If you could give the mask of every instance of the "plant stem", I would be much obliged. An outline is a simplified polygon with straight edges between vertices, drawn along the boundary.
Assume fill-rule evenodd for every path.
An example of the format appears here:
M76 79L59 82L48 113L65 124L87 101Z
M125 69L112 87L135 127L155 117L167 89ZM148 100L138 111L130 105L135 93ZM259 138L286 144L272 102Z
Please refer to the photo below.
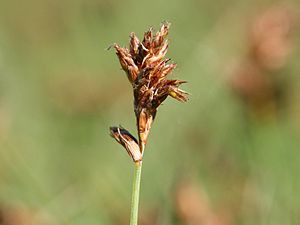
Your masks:
M131 206L130 225L137 225L138 223L138 215L139 197L140 187L141 177L142 165L142 161L138 162L135 162L134 173L133 184L132 195Z

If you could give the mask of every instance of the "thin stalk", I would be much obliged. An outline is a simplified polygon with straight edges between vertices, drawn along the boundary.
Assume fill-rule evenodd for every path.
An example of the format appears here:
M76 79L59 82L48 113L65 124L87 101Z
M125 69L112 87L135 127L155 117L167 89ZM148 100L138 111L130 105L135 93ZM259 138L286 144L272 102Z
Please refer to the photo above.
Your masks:
M134 172L133 184L132 195L131 206L130 225L137 225L138 223L138 215L139 197L140 189L141 175L142 167L142 163L141 161L135 163Z

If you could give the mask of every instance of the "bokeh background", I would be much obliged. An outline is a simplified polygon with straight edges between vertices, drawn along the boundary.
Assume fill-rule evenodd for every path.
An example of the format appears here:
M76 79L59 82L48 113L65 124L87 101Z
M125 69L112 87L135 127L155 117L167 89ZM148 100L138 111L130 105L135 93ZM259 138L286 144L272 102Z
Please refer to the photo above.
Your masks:
M140 37L151 26L157 30L163 20L171 21L169 57L179 65L171 77L188 80L183 89L191 93L189 103L182 104L170 98L160 108L151 132L145 155L143 168L140 211L140 224L147 225L254 225L295 225L300 223L300 136L300 100L299 1L234 0L218 1L194 0L177 1L97 0L22 0L0 1L0 225L111 225L128 224L133 164L124 150L109 136L108 126L121 124L135 134L135 120L133 111L131 87L113 51L106 48L114 42L126 47L129 39L129 33L133 31Z

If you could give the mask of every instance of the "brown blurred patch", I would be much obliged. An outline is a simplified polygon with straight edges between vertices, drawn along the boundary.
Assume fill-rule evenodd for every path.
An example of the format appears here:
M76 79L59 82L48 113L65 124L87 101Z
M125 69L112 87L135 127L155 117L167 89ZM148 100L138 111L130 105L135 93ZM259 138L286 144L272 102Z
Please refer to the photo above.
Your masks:
M0 206L0 224L3 225L42 225L40 224L47 225L53 225L53 222L49 215L42 213L38 210L35 210L19 206Z
M176 187L175 192L175 208L176 214L181 224L188 225L224 225L231 224L227 213L222 215L215 212L210 205L209 199L205 192L201 187L201 186L194 183L186 179L179 182Z
M273 117L277 115L279 110L284 108L285 100L288 89L286 85L290 82L286 76L278 76L279 71L285 66L294 47L293 36L295 29L296 15L291 6L276 5L269 8L257 16L253 21L249 29L247 46L247 53L234 67L232 76L230 80L230 84L233 90L242 100L246 105L250 111L258 117Z
M254 62L249 61L245 61L239 65L235 68L234 75L231 80L231 86L234 91L241 100L248 106L251 113L253 112L257 117L263 117L273 115L277 113L277 104L279 100L276 96L276 92L283 87L277 87L275 83L277 81L271 75L263 70Z
M292 6L275 5L275 6L269 8L261 14L257 16L254 20L250 29L249 38L249 58L251 58L265 70L274 70L278 69L282 67L286 64L288 57L293 49L293 35L295 28L296 16L295 12L292 8Z

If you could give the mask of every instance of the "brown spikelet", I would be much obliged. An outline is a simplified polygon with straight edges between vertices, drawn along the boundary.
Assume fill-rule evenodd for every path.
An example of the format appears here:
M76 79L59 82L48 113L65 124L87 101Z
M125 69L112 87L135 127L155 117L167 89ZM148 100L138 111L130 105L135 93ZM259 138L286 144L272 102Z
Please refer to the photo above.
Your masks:
M168 80L167 75L171 73L175 68L177 64L169 63L170 59L165 59L169 44L166 38L168 35L170 24L166 22L162 24L162 25L159 31L154 34L152 27L146 33L145 31L142 43L133 32L130 36L129 49L120 47L118 44L114 44L114 47L122 68L126 73L129 80L133 88L134 98L134 110L136 117L140 151L142 155L146 144L151 126L156 115L157 109L164 100L169 96L174 98L181 102L184 102L188 100L187 93L178 87L186 81L178 80Z
M142 160L142 156L139 149L139 146L136 139L125 129L121 127L110 127L111 136L125 148L131 158L132 158L134 162L137 162Z

